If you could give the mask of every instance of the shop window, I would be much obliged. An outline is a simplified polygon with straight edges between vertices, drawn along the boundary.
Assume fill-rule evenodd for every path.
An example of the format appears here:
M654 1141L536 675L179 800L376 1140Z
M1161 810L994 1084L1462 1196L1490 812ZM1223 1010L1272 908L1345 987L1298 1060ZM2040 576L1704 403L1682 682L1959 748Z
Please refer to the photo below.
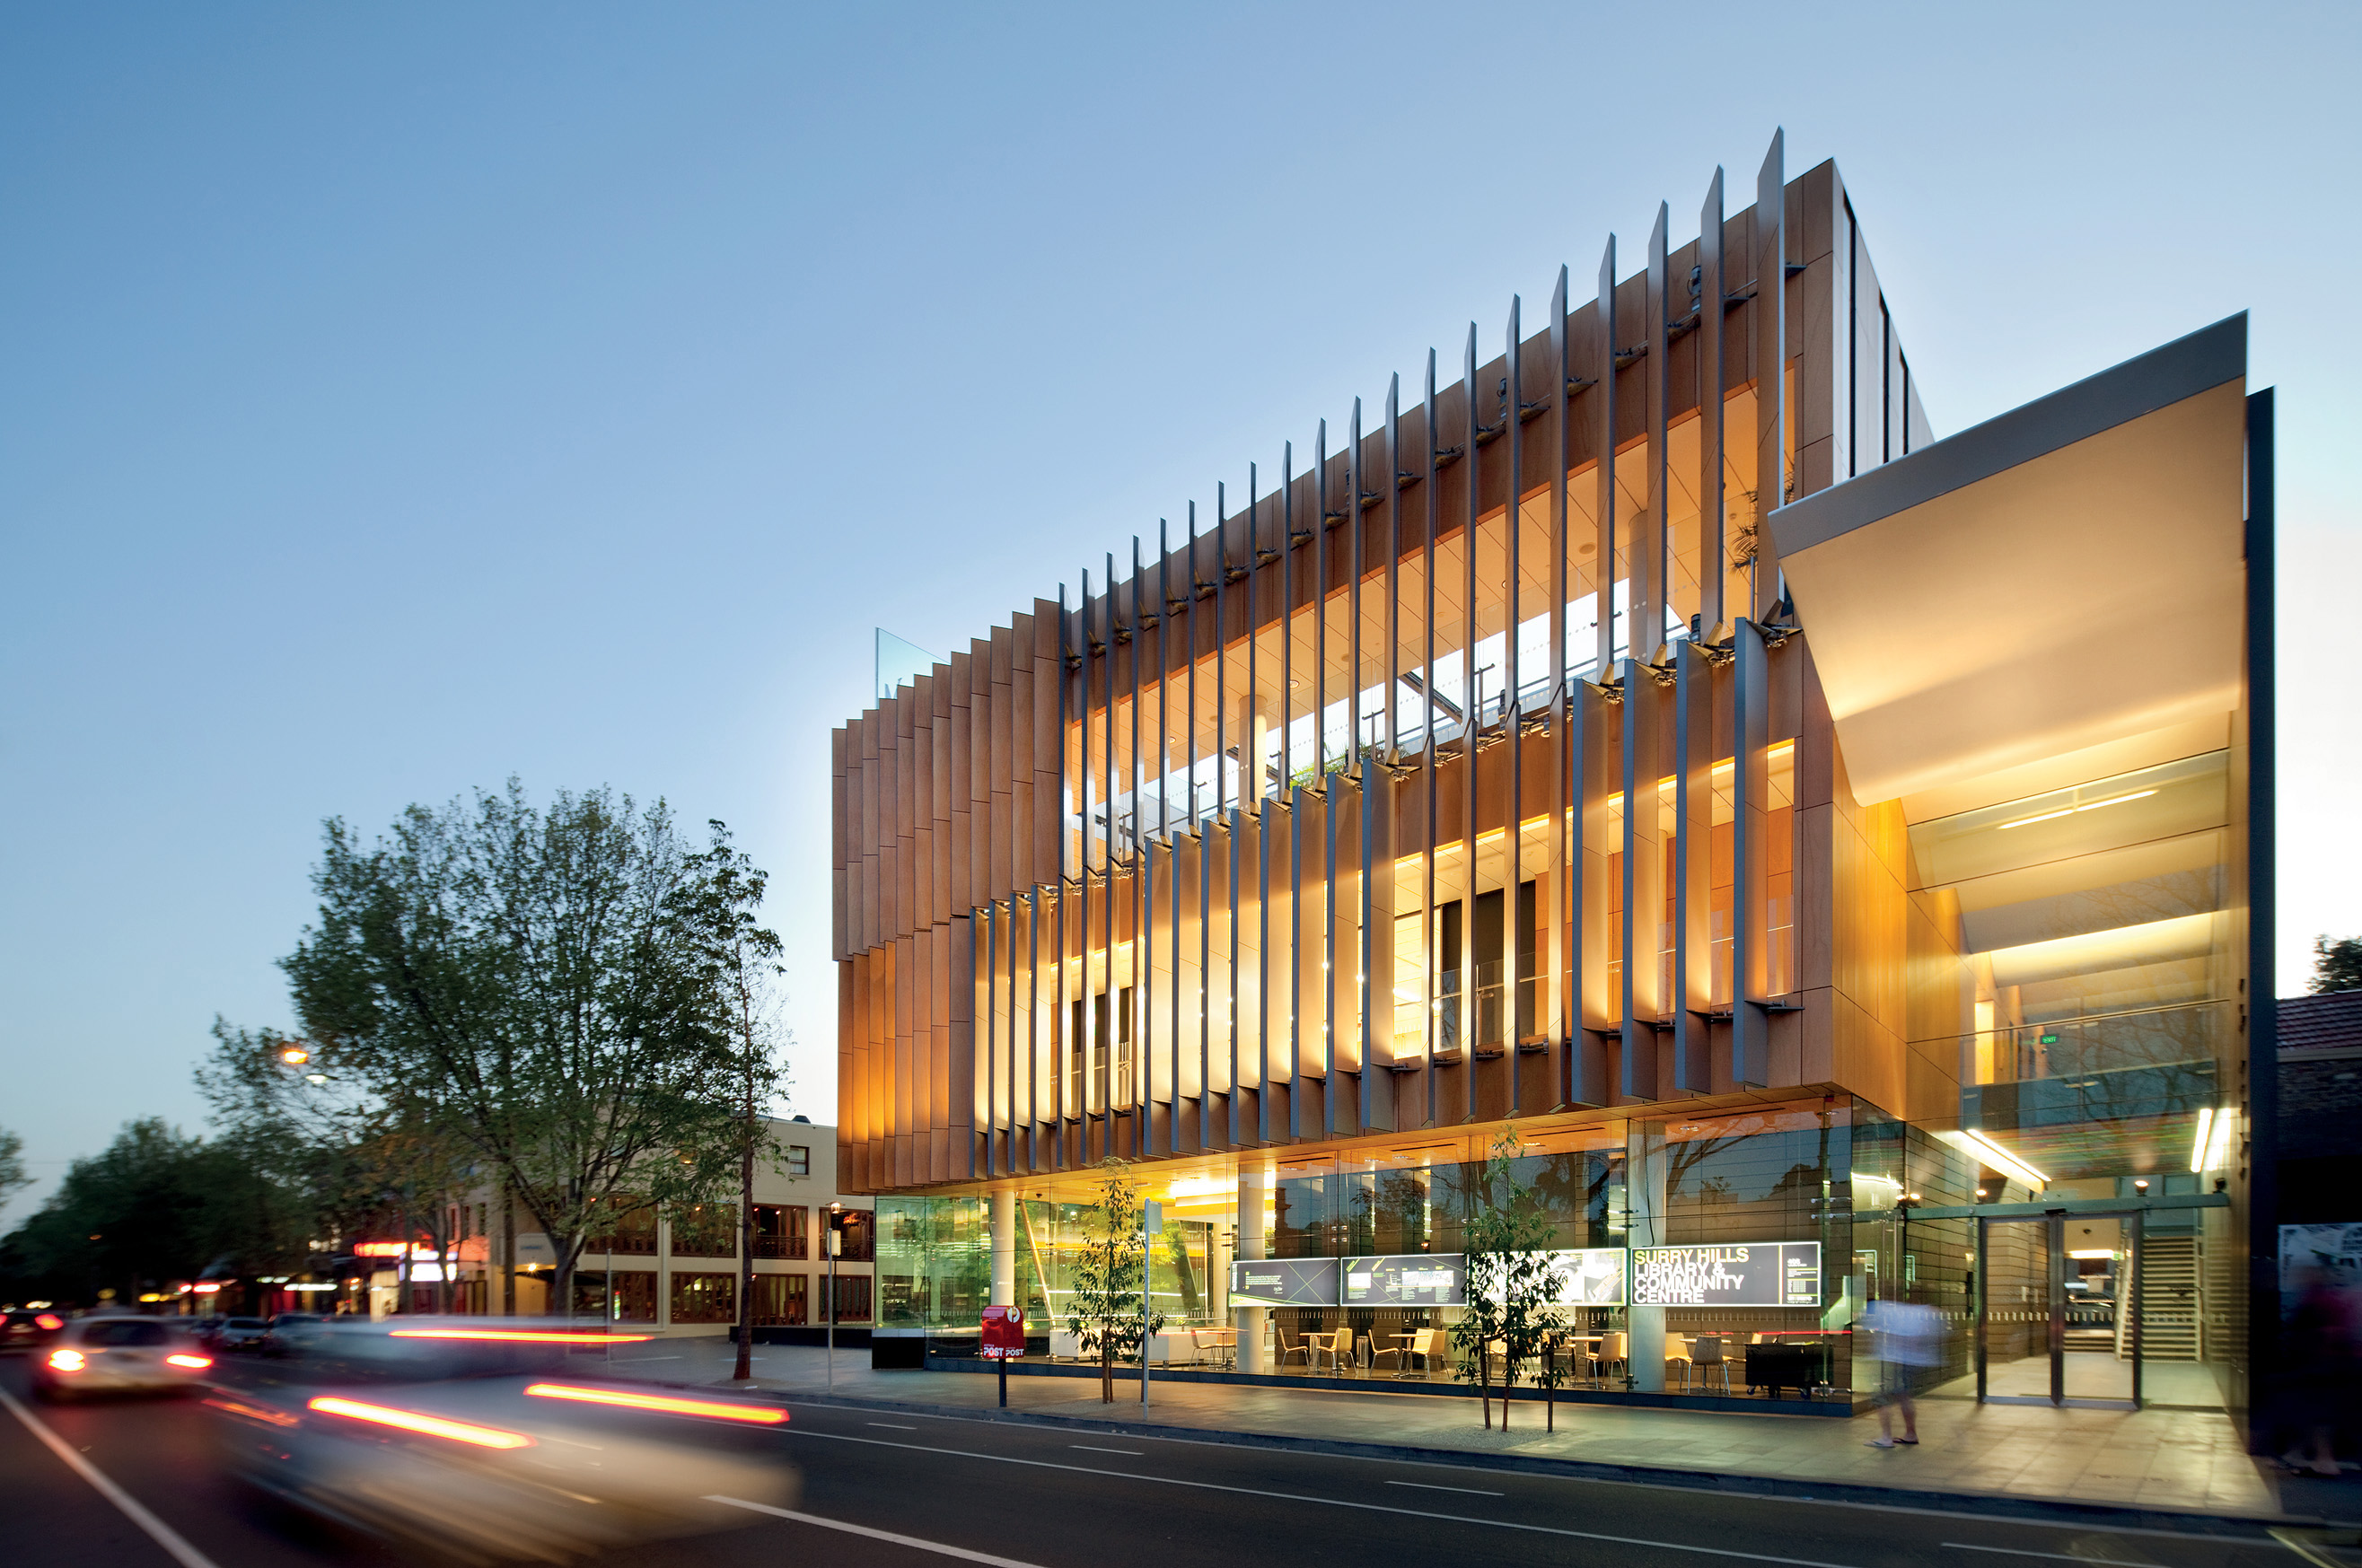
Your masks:
M731 1273L678 1272L671 1275L670 1320L676 1325L732 1323L736 1320L736 1276Z
M789 1145L787 1150L787 1174L792 1177L808 1177L811 1174L811 1158L809 1145Z
M656 1274L646 1270L615 1271L579 1268L574 1276L574 1314L579 1317L618 1322L653 1323L656 1319Z
M841 1212L834 1220L843 1237L840 1260L845 1262L872 1262L875 1255L874 1215L868 1210L848 1209Z
M836 1280L836 1321L840 1323L862 1323L870 1320L872 1308L872 1281L866 1275L839 1275Z
M754 1322L758 1326L804 1326L810 1321L810 1277L802 1274L758 1275L754 1279Z

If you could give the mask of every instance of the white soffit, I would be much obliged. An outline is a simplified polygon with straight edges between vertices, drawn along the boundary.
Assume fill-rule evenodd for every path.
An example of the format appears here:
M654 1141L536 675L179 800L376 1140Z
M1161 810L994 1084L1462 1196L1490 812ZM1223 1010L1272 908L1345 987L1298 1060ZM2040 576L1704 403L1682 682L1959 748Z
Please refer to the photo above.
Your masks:
M2238 701L2244 613L2245 316L2239 315L1772 513L1772 536L1827 698L1856 798L1866 803L1937 789L2071 750L2230 712Z

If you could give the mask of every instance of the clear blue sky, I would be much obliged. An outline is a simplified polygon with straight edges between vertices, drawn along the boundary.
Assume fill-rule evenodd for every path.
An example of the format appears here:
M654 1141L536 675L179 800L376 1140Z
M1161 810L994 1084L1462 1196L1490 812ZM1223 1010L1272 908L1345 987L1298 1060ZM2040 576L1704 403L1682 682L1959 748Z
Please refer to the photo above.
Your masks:
M801 1110L833 1113L833 988L827 955L827 730L866 703L875 624L942 650L1309 433L1480 322L1496 337L1512 291L1543 301L1562 260L1586 277L1611 226L1637 259L1660 198L1692 215L1717 161L1746 189L1773 126L1785 124L1792 172L1834 156L1846 177L1939 436L2241 308L2252 310L2255 381L2282 388L2285 991L2299 986L2312 933L2362 931L2362 854L2349 819L2362 751L2348 624L2362 561L2353 432L2362 424L2347 260L2362 250L2353 185L2356 7L2118 6L1608 9L1363 5L1139 7L14 6L0 21L0 1114L49 1178L139 1113L203 1121L188 1077L216 1012L250 1026L291 1021L276 967L309 914L306 878L324 815L370 824L517 773L535 790L604 783L731 823L776 879L771 916L791 946Z

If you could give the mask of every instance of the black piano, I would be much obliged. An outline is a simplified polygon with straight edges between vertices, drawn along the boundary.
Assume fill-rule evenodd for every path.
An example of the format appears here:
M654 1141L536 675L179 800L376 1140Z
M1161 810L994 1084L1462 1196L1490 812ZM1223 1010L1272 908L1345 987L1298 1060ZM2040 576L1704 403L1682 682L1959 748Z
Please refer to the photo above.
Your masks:
M1808 1399L1814 1388L1829 1383L1828 1345L1816 1340L1796 1342L1756 1342L1746 1345L1745 1377L1748 1386L1763 1388L1767 1397L1778 1398L1781 1388L1793 1387Z

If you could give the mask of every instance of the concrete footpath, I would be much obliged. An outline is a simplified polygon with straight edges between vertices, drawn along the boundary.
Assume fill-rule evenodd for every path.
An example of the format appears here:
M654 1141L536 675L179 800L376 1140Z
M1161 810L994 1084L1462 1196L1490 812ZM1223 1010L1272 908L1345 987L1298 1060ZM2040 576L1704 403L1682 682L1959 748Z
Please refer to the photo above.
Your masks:
M1551 1433L1540 1398L1514 1402L1509 1430L1485 1430L1475 1401L1371 1389L1342 1391L1191 1383L1153 1383L1143 1412L1137 1377L1118 1377L1116 1404L1103 1404L1096 1378L1011 1376L1007 1412L996 1408L996 1379L985 1374L871 1369L867 1350L837 1352L833 1382L822 1349L756 1345L754 1391L879 1408L1170 1433L1330 1452L1434 1458L1670 1484L2006 1512L2084 1510L2199 1529L2205 1518L2311 1524L2362 1521L2362 1480L2350 1472L2336 1481L2291 1475L2245 1453L2230 1420L2219 1411L2148 1408L2138 1412L1921 1400L1917 1446L1871 1449L1876 1419L1731 1414L1561 1403ZM691 1386L729 1386L735 1348L723 1340L667 1339L610 1351L614 1375Z

